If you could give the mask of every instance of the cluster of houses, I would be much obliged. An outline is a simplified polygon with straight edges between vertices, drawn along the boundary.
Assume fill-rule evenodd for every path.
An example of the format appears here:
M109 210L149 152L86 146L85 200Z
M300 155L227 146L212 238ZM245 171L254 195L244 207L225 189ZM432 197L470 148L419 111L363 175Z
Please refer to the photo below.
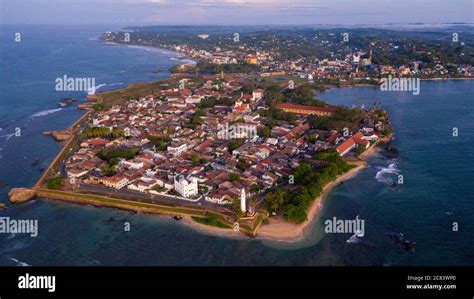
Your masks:
M400 66L374 64L372 57L372 50L364 51L357 48L352 49L350 54L343 55L341 51L332 54L331 56L318 59L302 57L291 59L281 59L280 55L259 47L245 44L237 44L233 47L222 48L216 47L201 49L193 48L186 44L169 45L164 43L163 47L182 52L194 59L214 64L234 64L243 63L260 65L260 76L288 75L300 77L311 81L317 79L327 79L338 80L342 82L349 80L369 80L390 75L394 77L407 77L411 76L430 77L446 77L457 75L470 78L474 78L474 68L470 65L458 65L453 69L442 63L438 57L432 56L434 66L428 66L422 61L415 60ZM373 45L370 47L380 51L398 50L399 46L391 44L386 47ZM333 41L321 39L317 42L324 47L328 47ZM427 51L426 55L433 55ZM293 46L298 47L297 42Z
M94 114L78 149L67 160L65 166L68 177L82 184L94 184L116 189L126 189L137 192L152 194L169 194L190 199L203 199L216 204L228 204L244 192L249 198L285 181L298 165L298 161L304 157L309 158L322 149L336 148L342 156L354 148L353 144L367 146L378 137L378 124L367 123L363 130L349 138L336 131L323 131L311 129L307 115L323 116L333 114L336 108L328 108L281 104L278 108L299 115L295 123L282 122L271 128L269 137L258 136L256 132L265 125L265 118L258 113L262 109L266 109L263 90L257 88L248 94L239 92L243 86L235 81L210 77L198 86L188 88L164 89L152 95L115 105L108 109ZM203 109L200 103L209 98L219 99L227 98L227 105L219 104ZM199 117L203 120L193 128L187 125L198 109L204 110L206 114ZM309 141L308 135L327 136L326 140ZM104 153L115 154L104 160ZM236 134L232 135L230 130L236 130ZM119 154L125 151L128 155Z

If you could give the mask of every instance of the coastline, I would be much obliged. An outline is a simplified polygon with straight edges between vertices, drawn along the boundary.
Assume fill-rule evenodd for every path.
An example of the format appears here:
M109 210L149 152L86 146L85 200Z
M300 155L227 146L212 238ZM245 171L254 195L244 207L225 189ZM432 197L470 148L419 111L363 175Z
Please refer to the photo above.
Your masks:
M249 236L244 233L239 231L235 231L232 229L225 229L199 223L195 221L189 216L184 216L180 222L185 226L194 230L202 234L210 236L222 237L242 240L245 239L249 239Z
M335 187L345 180L350 179L363 169L367 167L367 163L362 160L375 152L375 149L382 138L375 142L372 146L359 156L359 160L350 162L355 167L337 177L335 180L325 185L322 194L313 201L312 205L308 211L308 218L303 224L297 224L285 221L281 216L272 218L268 218L270 223L261 226L255 237L259 239L267 239L275 241L294 242L300 241L309 232L310 226L320 214L323 202L331 191ZM188 215L183 215L182 223L202 233L216 236L245 239L250 237L244 232L220 228L199 223L195 221ZM69 138L65 143L53 161L34 186L33 189L40 190L40 184L66 150L69 144L75 138ZM116 208L134 211L138 211L133 207L122 204L103 204L97 206ZM71 130L94 110L88 110L75 122L71 125L70 130ZM179 55L181 52L175 52L157 47L149 46L132 45L138 47L158 49ZM345 87L361 87L361 85L355 85L353 86L342 86ZM89 203L76 201L75 203L84 204L91 204ZM125 90L128 88L120 88L115 90ZM172 76L171 74L168 78L163 80L169 80ZM362 84L365 86L374 86L369 84ZM163 216L159 212L157 216ZM117 43L112 43L118 45L124 45Z
M269 224L262 225L256 234L255 238L261 240L266 240L287 243L296 243L303 240L311 231L311 225L321 215L321 211L327 198L331 191L341 183L356 176L359 172L368 167L366 159L376 154L380 149L379 144L390 142L393 136L388 136L381 138L359 156L359 160L348 162L355 167L337 177L335 180L327 184L323 189L323 193L314 200L308 212L308 219L301 224L297 224L284 220L282 216L272 217L268 218ZM248 239L247 235L241 232L236 232L231 229L224 229L206 225L195 222L187 216L183 218L183 223L193 229L203 234L229 238Z
M180 51L172 50L155 46L135 44L136 43L120 43L109 41L101 41L107 44L121 46L127 46L131 48L148 50L146 49L155 50L159 50L161 53L172 56L172 55L175 57L171 57L171 60L178 62L186 62L184 63L178 63L175 65L182 65L195 64L198 62L184 52ZM170 74L171 78L172 74Z
M354 84L350 84L338 86L336 85L327 85L327 88L323 93L331 90L343 88L351 88L372 87L377 88L381 87L379 85L364 83L356 83ZM420 81L453 81L470 80L474 80L474 77L460 77L458 78L454 77L446 78L441 77L438 77L434 78L420 78ZM322 92L317 92L320 93Z
M325 201L333 188L337 186L342 182L355 176L358 172L367 167L366 161L361 163L357 163L358 165L347 172L341 175L331 182L326 185L323 189L323 193L314 200L307 214L308 218L306 221L300 224L296 224L285 220L280 216L269 218L269 224L263 225L257 233L257 238L261 239L265 239L273 241L286 242L298 242L305 238L311 227L309 225L313 223L317 216L319 216Z
M273 241L286 242L297 242L303 240L310 231L311 225L321 213L318 213L322 210L324 203L331 191L342 182L355 176L362 170L368 167L366 159L376 154L380 149L379 144L390 142L394 136L390 135L379 139L369 148L360 155L358 161L351 162L349 163L356 166L347 172L339 176L333 181L327 184L323 189L323 193L314 200L308 212L308 219L304 222L300 224L297 224L286 221L280 216L272 218L268 218L270 223L262 226L258 232L256 238L265 239Z
M110 44L120 46L132 46L136 48L151 49L158 49L163 53L169 55L175 55L171 58L184 57L187 63L176 63L175 67L179 65L195 64L196 62L186 55L181 57L182 52L174 51L158 47L133 44L124 44L102 40L102 42L106 44ZM64 140L57 140L60 141L65 141L62 147L47 168L36 182L32 188L37 190L43 182L47 175L51 170L55 166L53 166L64 152L74 138L74 134L71 134L71 136ZM65 131L73 132L74 128L82 121L87 117L95 112L93 109L85 109L84 113L68 127ZM127 90L131 84L137 84L130 81L130 83L126 83L125 87L113 89L101 92L97 92L96 95L100 96L105 93L110 92L116 91ZM169 80L174 76L170 73L167 77L157 81ZM150 81L148 82L140 82L143 83L149 83L155 81ZM177 59L173 61L179 62L180 60ZM91 103L88 100L87 103Z

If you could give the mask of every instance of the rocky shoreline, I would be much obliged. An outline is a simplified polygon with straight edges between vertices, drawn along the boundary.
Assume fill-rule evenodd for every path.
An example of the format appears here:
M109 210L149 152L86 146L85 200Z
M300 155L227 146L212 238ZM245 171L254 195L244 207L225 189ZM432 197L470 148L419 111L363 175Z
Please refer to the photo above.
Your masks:
M66 130L60 130L56 131L47 131L43 132L43 135L48 136L52 136L54 137L56 141L63 141L68 139L72 136L71 135L70 131Z
M36 193L35 190L26 188L12 188L9 192L8 194L9 198L12 203L20 203L28 201L35 197Z

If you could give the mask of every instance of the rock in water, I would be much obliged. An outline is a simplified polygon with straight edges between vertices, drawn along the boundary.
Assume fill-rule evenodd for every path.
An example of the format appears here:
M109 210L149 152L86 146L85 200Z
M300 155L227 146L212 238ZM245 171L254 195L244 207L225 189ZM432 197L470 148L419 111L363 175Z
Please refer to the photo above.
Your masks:
M54 131L52 134L54 138L58 141L63 141L69 139L71 135L69 131L63 130L65 131Z
M35 191L31 189L23 188L12 188L9 192L8 194L11 202L14 203L18 203L25 202L31 199L35 196Z

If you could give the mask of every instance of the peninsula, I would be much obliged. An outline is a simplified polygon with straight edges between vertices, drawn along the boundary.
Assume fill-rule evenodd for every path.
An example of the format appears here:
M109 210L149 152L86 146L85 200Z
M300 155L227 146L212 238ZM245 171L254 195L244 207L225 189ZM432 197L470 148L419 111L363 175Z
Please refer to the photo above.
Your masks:
M164 37L158 42L141 33L132 34L131 43L147 46L156 46L182 52L187 56L197 60L197 64L186 64L174 67L171 79L150 83L132 84L124 89L109 91L87 97L88 103L79 106L88 112L65 131L63 148L33 188L35 196L99 206L106 206L145 212L164 214L212 233L228 235L250 235L274 240L295 241L301 239L320 208L325 194L366 166L365 158L371 154L379 143L390 142L393 132L387 112L377 100L369 107L345 107L331 105L317 98L317 94L332 86L378 84L385 75L416 77L472 78L471 64L458 64L458 68L443 68L452 58L449 52L435 66L430 61L397 66L398 60L391 66L375 63L381 60L380 51L397 52L383 47L367 47L365 54L356 51L349 55L321 60L302 53L300 47L294 56L287 48L269 49L266 43L220 40L188 35L188 39ZM103 40L121 43L121 32L104 34ZM337 42L324 31L321 36L329 39L335 48ZM15 194L31 197L29 190L18 190ZM276 44L284 43L279 33L274 36ZM286 39L298 44L298 38L292 35ZM321 55L331 55L321 48ZM472 50L469 43L465 51Z
M238 232L257 237L259 229L264 226L264 237L279 239L278 232L271 228L281 226L281 221L293 223L297 228L314 217L317 198L329 190L333 180L344 178L365 166L357 156L391 133L387 113L377 105L369 109L336 107L314 98L314 91L310 85L302 83L292 87L281 84L257 84L233 75L211 75L207 76L182 74L164 81L132 85L125 89L106 92L89 98L92 108L67 130L70 134L61 151L34 188L35 196L98 206L105 206L184 217L186 222L213 232L234 235Z

